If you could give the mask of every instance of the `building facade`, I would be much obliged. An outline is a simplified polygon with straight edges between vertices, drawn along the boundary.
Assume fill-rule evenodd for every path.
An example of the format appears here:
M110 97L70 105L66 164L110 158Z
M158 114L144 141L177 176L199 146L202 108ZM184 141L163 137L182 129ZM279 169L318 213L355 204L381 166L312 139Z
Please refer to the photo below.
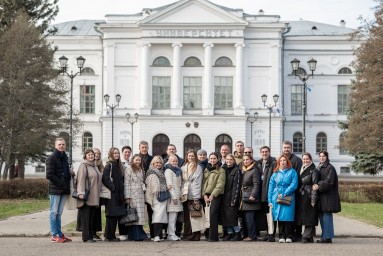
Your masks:
M81 162L81 153L85 147L101 147L104 159L111 145L121 148L124 144L132 146L133 153L137 153L140 140L148 141L150 154L164 154L168 143L176 145L179 155L183 156L188 148L202 148L210 152L218 150L222 144L229 144L233 152L235 143L239 140L254 148L255 156L259 158L259 147L270 144L273 157L281 153L282 140L292 140L295 153L299 154L302 150L302 82L293 75L290 63L294 58L301 59L301 72L310 72L306 63L311 57L319 61L313 77L308 80L307 106L306 149L316 156L319 149L327 149L338 172L350 172L348 165L353 158L338 146L343 132L338 126L338 121L346 121L346 110L349 85L354 76L351 64L354 49L358 46L358 42L349 40L352 30L342 25L336 26L306 21L281 21L279 15L265 15L262 10L257 14L247 14L241 9L231 9L203 0L182 0L172 4L152 9L148 8L137 14L117 15L106 15L104 20L87 20L71 21L55 25L58 29L57 33L48 37L54 46L58 46L57 59L64 54L68 59L68 70L77 71L76 58L81 55L86 59L84 73L74 79L74 108L78 110L83 124L80 132L76 134L73 154L75 166ZM264 93L268 96L266 105L274 105L273 95L278 94L280 99L270 115L261 98ZM113 112L107 107L103 98L105 94L111 95L109 103L116 105L115 95L121 95L121 100ZM246 111L252 116L257 111L258 117L252 124L246 120ZM136 123L131 124L126 116L128 112L132 117L136 112L139 116Z

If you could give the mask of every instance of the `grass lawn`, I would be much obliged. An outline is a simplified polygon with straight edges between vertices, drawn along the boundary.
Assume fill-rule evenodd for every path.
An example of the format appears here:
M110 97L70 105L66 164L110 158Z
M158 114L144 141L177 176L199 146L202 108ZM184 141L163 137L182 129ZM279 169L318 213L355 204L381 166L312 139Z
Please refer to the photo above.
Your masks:
M342 208L342 211L338 214L342 216L357 220L383 228L383 204L375 203L346 203L342 202L341 204Z
M23 200L0 200L0 220L2 220L12 216L23 215L32 213L47 209L49 209L49 199L27 199Z

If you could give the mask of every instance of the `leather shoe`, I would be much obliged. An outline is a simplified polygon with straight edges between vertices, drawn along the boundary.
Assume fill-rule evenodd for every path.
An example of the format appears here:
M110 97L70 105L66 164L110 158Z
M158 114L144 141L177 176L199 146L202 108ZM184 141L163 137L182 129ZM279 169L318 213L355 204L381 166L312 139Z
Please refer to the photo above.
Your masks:
M322 239L315 241L318 243L332 243L332 239L331 238L325 239L322 238Z

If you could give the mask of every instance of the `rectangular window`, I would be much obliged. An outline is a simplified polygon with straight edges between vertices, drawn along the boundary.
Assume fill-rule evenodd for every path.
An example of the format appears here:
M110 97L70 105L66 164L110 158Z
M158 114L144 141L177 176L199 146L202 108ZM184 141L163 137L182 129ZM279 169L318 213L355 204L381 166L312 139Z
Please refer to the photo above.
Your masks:
M45 166L40 165L36 165L38 166L35 166L35 172L38 173L43 173L47 170L45 170Z
M80 92L80 113L87 113L94 114L95 112L95 86L93 85L81 85Z
M195 109L202 109L202 77L184 77L183 80L183 86L184 90L183 95L184 95L183 99L184 109L192 110Z
M291 88L291 114L294 115L298 115L302 114L302 94L303 96L302 89L303 85L292 85Z
M153 76L152 79L152 100L153 108L156 109L168 109L170 108L171 86L171 77L169 76Z
M347 85L338 85L338 114L346 114L348 106L348 97L350 90L349 86Z
M350 174L350 167L340 167L340 173L343 174Z
M233 77L227 77L223 76L225 77L214 77L214 88L215 92L214 97L214 101L215 109L231 109L233 105Z

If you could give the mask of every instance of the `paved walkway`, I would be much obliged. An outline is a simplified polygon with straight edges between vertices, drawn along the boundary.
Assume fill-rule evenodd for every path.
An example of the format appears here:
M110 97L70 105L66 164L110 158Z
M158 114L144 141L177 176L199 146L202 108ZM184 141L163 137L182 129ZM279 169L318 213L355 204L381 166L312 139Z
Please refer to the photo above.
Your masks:
M48 236L50 231L49 226L49 211L42 211L37 213L21 216L12 217L5 220L0 221L0 237L19 236ZM383 238L383 229L357 221L342 217L338 215L334 215L335 235L338 237L379 238ZM62 225L64 226L76 220L77 216L77 210L66 210L65 208L62 218ZM321 233L320 227L318 227L317 234Z

